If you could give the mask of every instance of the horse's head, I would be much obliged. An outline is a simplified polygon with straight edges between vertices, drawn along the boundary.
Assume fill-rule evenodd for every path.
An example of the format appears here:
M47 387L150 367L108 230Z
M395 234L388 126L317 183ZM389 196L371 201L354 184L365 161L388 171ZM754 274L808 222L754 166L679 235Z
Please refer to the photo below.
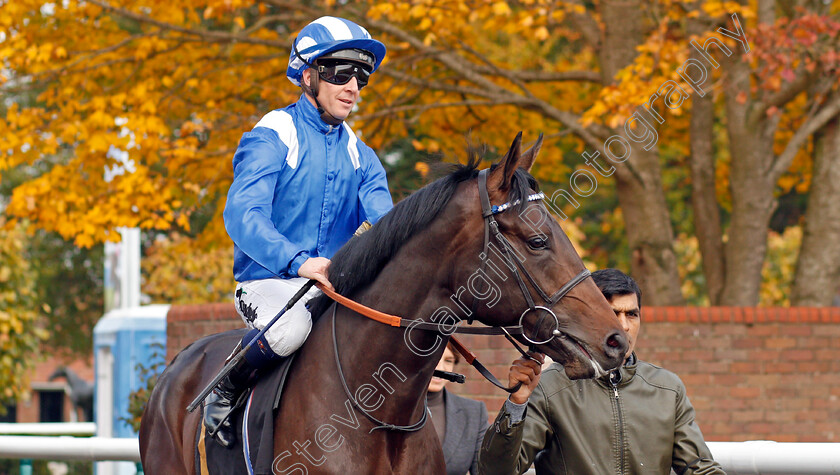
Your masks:
M478 180L463 184L471 191L460 194L459 206L467 222L455 239L462 239L462 258L458 264L456 279L473 298L463 300L468 303L473 300L474 317L486 324L500 326L522 326L523 333L515 336L519 341L546 354L564 366L570 378L592 377L621 364L627 350L627 339L609 304L591 278L568 238L548 212L537 189L537 183L528 173L540 148L542 136L530 150L520 153L521 132L503 159L488 171L481 171Z

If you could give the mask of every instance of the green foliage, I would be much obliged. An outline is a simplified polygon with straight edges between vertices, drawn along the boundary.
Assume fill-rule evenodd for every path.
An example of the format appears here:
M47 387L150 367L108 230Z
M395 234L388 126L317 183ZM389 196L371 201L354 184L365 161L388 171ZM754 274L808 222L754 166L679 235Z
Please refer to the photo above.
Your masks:
M681 291L688 305L709 306L709 300L706 290L706 281L702 269L702 257L699 248L699 242L697 236L685 234L680 234L675 242L675 251L679 264L679 269L681 281Z
M93 346L93 328L103 312L104 306L103 296L104 252L102 244L88 248L79 248L56 233L37 230L27 242L27 256L36 279L38 301L46 303L50 310L45 315L49 322L48 346L68 357L89 355Z
M770 232L768 238L768 248L762 271L762 280L759 306L790 306L790 291L795 271L799 248L802 240L802 229L798 226L793 226L785 229L783 233Z
M129 403L128 410L130 417L120 419L130 425L135 432L139 432L142 416L149 398L158 378L165 368L165 349L161 343L155 343L152 345L155 349L150 356L149 367L140 362L135 367L139 373L140 379L140 387L129 395Z
M5 404L13 402L23 397L28 391L28 373L36 361L40 344L47 337L46 333L39 325L39 310L49 310L46 305L38 306L36 283L31 267L24 254L27 240L22 226L7 226L4 219L0 217L0 411L5 412Z
M395 203L406 197L414 191L422 187L432 178L429 174L429 162L438 163L441 156L416 149L417 140L412 137L406 137L392 143L379 154L380 158L387 173L388 183L392 197Z

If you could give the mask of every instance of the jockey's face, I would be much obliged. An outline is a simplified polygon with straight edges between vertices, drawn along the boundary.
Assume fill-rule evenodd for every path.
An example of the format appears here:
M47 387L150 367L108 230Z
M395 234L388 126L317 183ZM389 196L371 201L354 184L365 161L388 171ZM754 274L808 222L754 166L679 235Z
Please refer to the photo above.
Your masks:
M350 114L358 101L360 96L357 78L353 77L346 83L342 85L338 85L322 80L318 82L318 100L325 111L338 120L345 120ZM310 74L304 74L303 79L306 85L310 86ZM310 98L310 102L315 106L314 101Z

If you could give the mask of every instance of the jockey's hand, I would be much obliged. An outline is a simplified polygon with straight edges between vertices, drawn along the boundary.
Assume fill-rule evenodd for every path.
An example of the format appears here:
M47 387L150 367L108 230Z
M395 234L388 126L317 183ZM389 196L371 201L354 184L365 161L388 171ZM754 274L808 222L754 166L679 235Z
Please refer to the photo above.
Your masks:
M315 280L330 290L334 290L334 289L328 278L328 269L331 262L329 259L322 257L310 257L302 264L298 271L298 275L302 277Z
M510 395L509 399L516 404L523 404L527 402L530 395L536 387L540 380L541 366L544 361L545 357L542 353L530 352L529 353L533 359L529 359L524 357L520 357L513 362L509 372L508 379L509 386L513 386L520 382L523 384L518 391Z

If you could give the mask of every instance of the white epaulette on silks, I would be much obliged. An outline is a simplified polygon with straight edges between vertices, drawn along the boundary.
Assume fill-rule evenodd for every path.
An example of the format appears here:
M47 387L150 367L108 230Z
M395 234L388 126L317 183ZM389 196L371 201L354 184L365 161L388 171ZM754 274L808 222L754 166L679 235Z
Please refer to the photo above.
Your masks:
M346 122L341 122L348 134L349 139L347 147L349 155L354 166L354 169L358 169L360 166L359 152L357 143L358 139L355 133Z
M274 110L265 115L254 127L263 127L273 130L277 133L279 138L288 149L286 161L289 166L294 169L298 165L299 145L296 127L290 114L282 110ZM360 153L358 147L358 138L349 126L345 122L341 122L348 135L348 142L347 149L355 170L360 168Z

